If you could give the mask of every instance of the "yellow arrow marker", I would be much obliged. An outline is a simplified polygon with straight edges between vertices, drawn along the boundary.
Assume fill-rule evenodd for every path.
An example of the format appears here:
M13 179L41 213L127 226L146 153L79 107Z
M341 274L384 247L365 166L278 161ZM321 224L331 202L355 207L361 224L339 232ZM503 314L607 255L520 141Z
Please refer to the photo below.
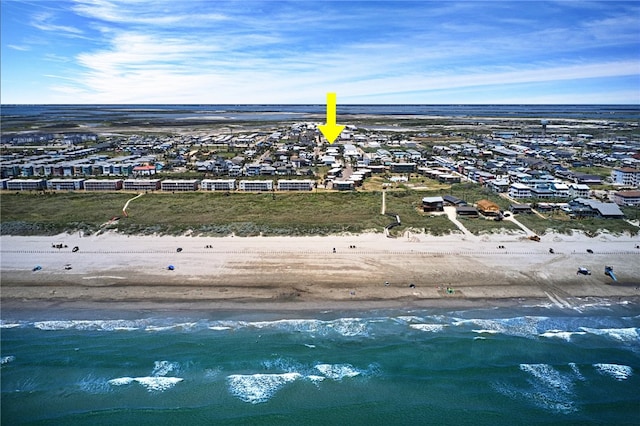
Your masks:
M319 125L318 128L331 145L336 139L345 127L345 126L336 124L336 93L327 93L327 104L326 125Z

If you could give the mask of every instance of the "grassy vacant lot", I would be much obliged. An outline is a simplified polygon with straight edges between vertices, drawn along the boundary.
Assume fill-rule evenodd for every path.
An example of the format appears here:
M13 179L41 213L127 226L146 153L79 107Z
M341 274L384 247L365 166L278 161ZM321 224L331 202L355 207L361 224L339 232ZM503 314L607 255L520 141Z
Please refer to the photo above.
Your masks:
M381 197L379 193L255 193L196 193L149 193L131 202L127 211L130 217L122 217L122 208L127 200L135 194L115 193L97 194L74 193L40 194L2 194L0 206L3 234L50 234L81 229L88 231L96 231L113 216L121 216L120 220L112 226L125 233L159 233L180 234L190 230L199 233L226 235L233 232L239 235L275 234L286 235L319 234L342 232L358 232L369 229L381 230L390 221L380 214Z

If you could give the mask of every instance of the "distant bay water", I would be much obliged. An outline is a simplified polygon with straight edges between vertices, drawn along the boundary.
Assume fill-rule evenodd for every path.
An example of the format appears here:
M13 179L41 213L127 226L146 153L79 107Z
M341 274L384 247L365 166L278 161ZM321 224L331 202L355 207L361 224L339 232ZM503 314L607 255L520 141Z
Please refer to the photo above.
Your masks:
M567 309L548 306L456 310L332 311L290 313L210 312L160 312L54 311L12 314L4 311L1 326L1 424L6 425L142 425L209 424L302 425L346 424L361 425L537 425L637 425L640 417L640 311L638 305L601 301Z
M299 105L295 104L275 105L181 105L149 104L105 105L95 104L93 105L2 105L0 112L3 122L30 120L58 122L77 122L84 123L119 122L126 123L128 119L137 120L147 120L151 122L172 120L183 121L187 124L191 121L222 120L257 121L303 120L308 117L326 113L324 104ZM373 115L383 115L396 116L407 115L462 118L467 117L539 118L544 119L589 119L609 121L620 120L640 120L640 105L396 105L346 105L338 104L338 114Z

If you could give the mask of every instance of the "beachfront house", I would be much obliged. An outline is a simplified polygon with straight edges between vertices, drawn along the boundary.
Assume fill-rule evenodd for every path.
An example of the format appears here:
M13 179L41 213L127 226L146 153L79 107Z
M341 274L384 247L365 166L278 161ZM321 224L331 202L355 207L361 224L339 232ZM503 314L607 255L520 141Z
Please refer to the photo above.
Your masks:
M495 203L489 200L484 199L480 200L476 203L476 207L479 212L485 216L496 216L500 215L500 207Z
M235 189L235 179L205 179L201 181L200 186L202 190L211 191L231 191Z
M589 217L609 218L620 219L624 218L624 214L615 203L605 203L591 199L577 198L569 202L569 207L573 216L578 218Z
M170 180L169 179L161 181L161 191L175 192L198 191L198 180L196 179L174 180Z
M439 196L432 197L424 197L422 200L422 204L423 212L432 212L436 211L439 212L444 211L444 201L443 197Z
M67 191L80 190L84 188L84 183L85 179L49 179L47 182L47 188L51 190Z
M159 190L161 186L160 179L127 179L123 181L123 189L130 191L154 191Z
M84 187L85 191L112 191L121 190L123 187L123 179L88 179L84 181Z
M312 191L315 185L315 181L311 180L278 180L277 185L277 189L280 191Z
M532 210L530 204L511 204L509 208L509 209L513 214L532 213Z
M479 216L478 211L475 207L471 206L464 205L460 205L456 207L456 214L457 216L466 217L477 217Z
M350 180L347 181L335 180L332 185L333 189L341 191L348 190L353 190L355 187L354 182Z
M12 179L7 182L7 189L15 191L36 190L44 190L46 187L46 179Z
M240 180L238 183L238 189L241 191L273 191L274 187L273 184L273 180Z

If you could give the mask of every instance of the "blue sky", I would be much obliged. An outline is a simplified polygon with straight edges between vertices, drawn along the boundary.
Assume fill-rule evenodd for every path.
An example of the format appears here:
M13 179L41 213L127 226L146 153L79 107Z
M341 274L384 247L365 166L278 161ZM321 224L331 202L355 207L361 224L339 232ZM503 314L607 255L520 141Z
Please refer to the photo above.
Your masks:
M640 2L526 1L443 1L233 1L37 0L25 1L1 0L1 103L180 103L233 104L252 103L324 103L326 92L337 92L338 103L412 103L435 104L479 103L613 103L640 104Z

